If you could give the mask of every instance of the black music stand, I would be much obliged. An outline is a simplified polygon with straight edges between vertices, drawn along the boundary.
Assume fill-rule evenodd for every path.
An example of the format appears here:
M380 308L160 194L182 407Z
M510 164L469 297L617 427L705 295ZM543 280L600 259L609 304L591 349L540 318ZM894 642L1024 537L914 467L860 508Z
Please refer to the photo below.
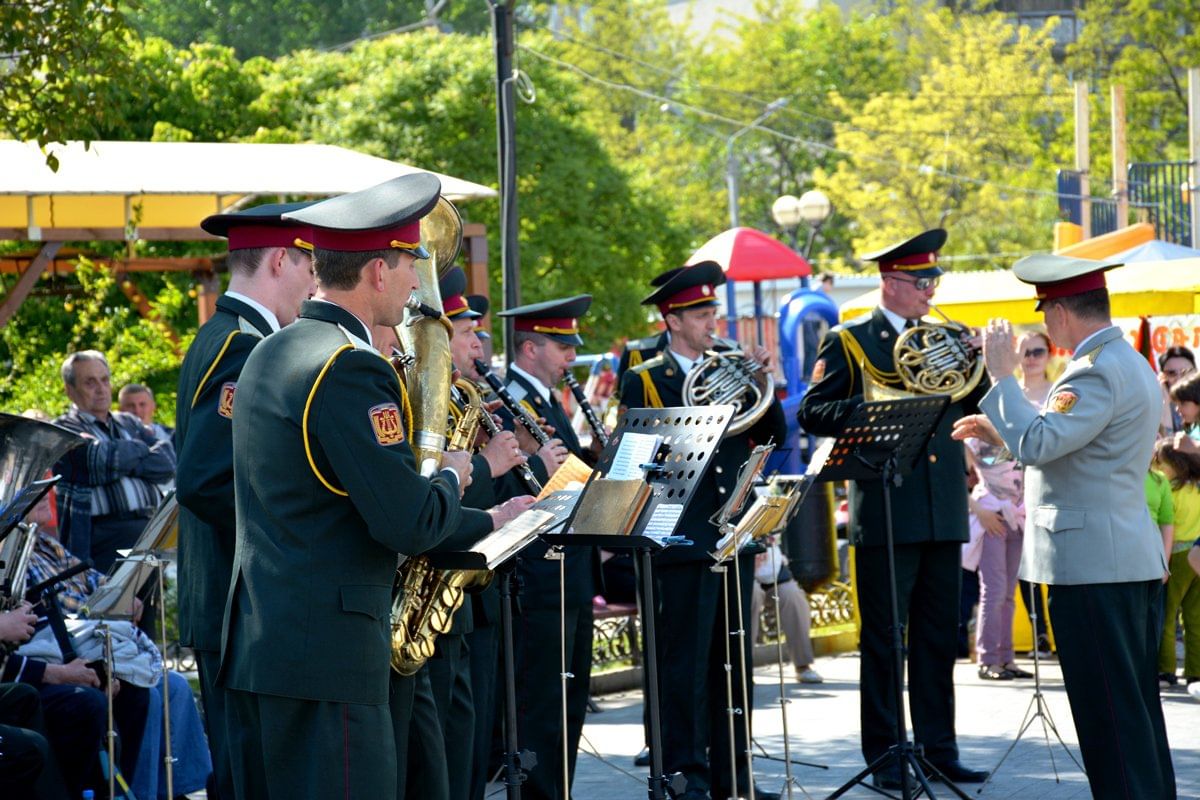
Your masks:
M437 569L468 570L492 570L498 578L501 601L501 646L505 700L503 769L507 800L520 800L522 783L527 779L524 771L537 765L537 755L531 751L519 749L515 686L516 682L513 634L513 600L519 591L519 577L515 574L517 553L533 541L532 536L528 541L500 551L490 563L488 556L478 550L433 552L425 554L431 566ZM578 496L578 490L567 490L551 494L526 511L544 512L545 520L540 524L550 529L561 527ZM479 548L484 539L474 545ZM503 535L494 532L492 536Z
M818 480L882 481L889 585L891 636L893 664L893 690L895 698L896 743L828 797L834 800L858 784L889 797L895 797L865 782L879 770L894 765L899 768L903 800L912 800L923 790L928 797L935 798L927 775L933 775L962 800L970 800L969 796L932 765L908 738L904 699L904 655L903 632L898 613L891 494L892 487L899 484L900 477L913 469L949 406L950 398L946 394L864 403L854 410L834 444ZM920 788L911 785L910 767Z
M652 488L652 492L636 521L630 535L613 535L595 531L573 531L574 511L565 528L567 533L541 536L551 546L598 546L609 550L628 549L635 551L641 582L643 617L643 662L646 666L646 703L649 721L650 774L648 780L648 799L666 800L683 792L683 775L666 776L663 771L659 693L651 555L669 546L690 544L689 540L674 536L675 529L718 447L736 409L732 404L715 406L629 409L622 416L599 459L588 486L600 476L609 474L626 432L660 435L662 440L652 463L640 464L644 479Z

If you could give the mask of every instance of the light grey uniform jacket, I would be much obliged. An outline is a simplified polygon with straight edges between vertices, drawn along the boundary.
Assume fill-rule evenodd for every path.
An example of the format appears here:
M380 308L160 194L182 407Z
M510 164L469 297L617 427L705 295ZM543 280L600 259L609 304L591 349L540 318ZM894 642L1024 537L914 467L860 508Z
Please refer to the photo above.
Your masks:
M1119 328L1111 327L1096 334L1077 351L1061 377L1052 386L1045 406L1039 411L1028 402L1014 376L1006 377L994 385L980 405L1018 461L1025 465L1026 529L1020 575L1025 580L1049 584L1119 583L1160 579L1167 569L1161 535L1148 513L1144 485L1153 451L1162 402L1161 390L1147 361L1126 342Z

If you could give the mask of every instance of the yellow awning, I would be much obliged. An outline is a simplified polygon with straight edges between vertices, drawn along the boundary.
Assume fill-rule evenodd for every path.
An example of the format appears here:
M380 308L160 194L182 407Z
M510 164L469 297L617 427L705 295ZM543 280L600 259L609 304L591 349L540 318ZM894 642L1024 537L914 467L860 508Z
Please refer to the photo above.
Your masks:
M212 238L197 227L203 217L246 204L258 195L303 198L331 196L358 190L397 176L425 170L331 145L233 143L96 141L86 150L81 142L50 146L61 163L57 172L51 171L34 142L0 141L0 239L42 241L155 239L160 240L195 240ZM442 180L443 194L455 202L497 196L495 189L451 176L435 173Z
M1155 229L1151 223L1138 223L1084 240L1055 251L1059 255L1097 260L1102 260L1155 239Z
M1114 317L1136 317L1142 315L1192 314L1200 312L1200 258L1130 264L1110 271L1106 276ZM1042 315L1034 310L1036 302L1034 288L1017 280L1009 270L954 272L944 274L934 298L935 304L952 319L971 326L982 326L991 318L1006 318L1015 324L1028 325L1042 323ZM841 305L841 318L846 320L869 311L879 304L879 290L875 289Z

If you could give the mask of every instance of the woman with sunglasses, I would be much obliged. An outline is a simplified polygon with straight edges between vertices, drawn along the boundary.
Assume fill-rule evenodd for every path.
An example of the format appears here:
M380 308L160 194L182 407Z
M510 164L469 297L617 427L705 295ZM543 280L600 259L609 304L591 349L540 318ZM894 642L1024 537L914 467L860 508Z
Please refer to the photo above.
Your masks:
M1022 355L1019 382L1026 397L1039 408L1045 405L1055 373L1051 371L1053 345L1047 333L1036 329L1025 332L1018 341L1018 352ZM1034 647L1042 658L1052 656L1047 625L1048 616L1040 586L1020 579L1017 584L1027 610L1036 603L1036 634Z

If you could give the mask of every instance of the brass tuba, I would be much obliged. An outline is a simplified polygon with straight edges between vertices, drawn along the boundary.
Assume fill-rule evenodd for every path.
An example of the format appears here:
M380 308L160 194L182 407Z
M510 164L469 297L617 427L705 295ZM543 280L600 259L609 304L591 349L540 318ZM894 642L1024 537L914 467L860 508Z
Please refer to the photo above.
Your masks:
M735 404L737 408L725 435L736 435L748 429L765 414L774 398L774 377L765 367L741 350L706 350L705 358L695 365L688 374L683 387L683 401L687 406Z
M869 371L864 370L864 397L868 400L895 399L908 396L942 394L949 395L952 403L961 400L976 388L982 377L985 366L979 349L965 340L972 333L965 325L951 320L937 307L929 305L945 322L922 322L901 332L893 347L893 358L897 378L903 389L873 378Z
M409 302L403 323L396 332L410 363L406 370L406 384L413 413L412 447L422 476L432 477L440 466L441 454L450 446L469 448L475 439L474 430L456 430L451 438L447 436L452 368L450 341L452 326L441 313L442 303L437 280L450 268L461 247L462 223L456 208L443 197L421 224L421 239L432 258L415 263L421 284ZM401 675L414 675L433 653L435 637L449 629L454 612L461 606L463 589L480 580L478 571L452 571L435 569L426 555L407 558L398 568L398 590L393 596L390 664ZM482 407L476 392L474 405L480 407L472 415L477 426Z

